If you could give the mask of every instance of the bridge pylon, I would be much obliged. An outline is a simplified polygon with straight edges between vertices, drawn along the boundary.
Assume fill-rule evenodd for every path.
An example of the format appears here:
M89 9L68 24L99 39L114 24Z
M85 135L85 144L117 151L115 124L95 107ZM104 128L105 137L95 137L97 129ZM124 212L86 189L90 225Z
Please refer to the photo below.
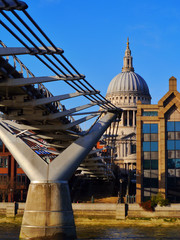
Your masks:
M98 140L116 117L116 113L108 112L96 123L86 135L81 137L75 141L54 159L52 162L48 163L38 156L17 134L13 134L9 131L14 127L9 124L9 120L6 126L6 120L2 120L0 123L0 135L1 139L23 169L31 181L28 192L25 210L22 223L20 235L20 239L51 239L55 240L66 239L76 239L76 231L72 209L68 181L71 177L82 161L87 155Z

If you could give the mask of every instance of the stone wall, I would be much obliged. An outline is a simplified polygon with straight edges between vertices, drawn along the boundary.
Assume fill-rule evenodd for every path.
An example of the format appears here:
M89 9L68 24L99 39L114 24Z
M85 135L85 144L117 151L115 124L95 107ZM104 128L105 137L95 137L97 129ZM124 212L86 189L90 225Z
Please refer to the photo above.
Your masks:
M25 203L20 203L12 202L14 203L4 202L0 202L0 214L2 215L6 215L8 217L15 217L17 215L23 215L25 206Z
M139 204L132 204L126 205L128 204L95 203L73 203L72 206L74 214L75 217L82 218L92 218L125 219L126 217L133 218L156 218L171 217L180 218L180 204L171 204L170 206L162 207L158 206L156 207L154 212L145 211L142 207L139 206ZM0 203L0 214L5 215L8 217L13 217L17 215L23 215L24 210L25 206L25 203Z
M106 217L114 219L116 216L116 210L117 204L105 203L107 204L99 203L73 203L72 206L74 214L75 217L79 217L96 218L102 218L102 217L106 218Z
M180 204L171 204L170 206L162 207L158 206L156 207L154 212L151 212L143 210L142 207L139 206L139 204L129 204L128 209L128 217L132 218L137 217L149 217L153 218L162 217L175 217L180 218Z
M162 207L158 206L156 207L154 212L145 211L144 209L137 204L136 203L127 205L128 204L105 204L101 203L85 204L87 203L81 204L72 204L74 212L74 215L80 217L91 217L89 216L99 217L99 218L108 216L108 218L125 219L126 216L130 218L135 218L135 217L139 218L143 217L147 218L168 217L173 217L180 218L180 204L171 204L170 206Z

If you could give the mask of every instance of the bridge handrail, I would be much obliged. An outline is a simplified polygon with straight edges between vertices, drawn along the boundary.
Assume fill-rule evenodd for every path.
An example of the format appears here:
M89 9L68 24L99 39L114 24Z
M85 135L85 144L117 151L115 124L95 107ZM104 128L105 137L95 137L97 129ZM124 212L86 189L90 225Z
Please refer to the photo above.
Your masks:
M29 70L27 66L25 66L23 62L15 55L11 55L11 56L13 59L14 64L14 68L17 69L17 63L19 63L21 69L20 72L22 75L23 77L24 75L24 74L23 70L25 70L27 78L29 78L29 76L34 77L36 76ZM38 89L41 90L41 91L45 97L53 97L53 94L41 83L37 83L39 84L36 84ZM63 106L60 101L56 101L51 103L51 104L55 106L58 110L63 111L65 110L64 104ZM5 48L7 48L6 44L2 41L0 39L0 45ZM67 116L70 121L75 121L75 119L71 116ZM6 60L9 61L9 56L6 56ZM80 131L80 126L79 129ZM34 83L33 85L35 85Z

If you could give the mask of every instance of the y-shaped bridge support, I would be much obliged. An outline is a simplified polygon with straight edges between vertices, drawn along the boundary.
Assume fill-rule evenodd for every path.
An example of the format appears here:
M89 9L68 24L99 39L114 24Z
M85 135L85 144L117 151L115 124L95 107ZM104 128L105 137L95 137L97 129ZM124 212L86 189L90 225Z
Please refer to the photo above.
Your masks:
M55 240L66 239L76 239L76 233L68 183L68 181L82 161L84 159L101 136L115 118L117 114L108 112L107 114L94 125L87 135L81 137L73 143L60 154L50 163L48 164L37 155L25 142L13 135L0 123L0 137L9 150L23 169L31 181L26 202L26 206L23 218L20 235L20 239L33 239L40 240L51 239Z

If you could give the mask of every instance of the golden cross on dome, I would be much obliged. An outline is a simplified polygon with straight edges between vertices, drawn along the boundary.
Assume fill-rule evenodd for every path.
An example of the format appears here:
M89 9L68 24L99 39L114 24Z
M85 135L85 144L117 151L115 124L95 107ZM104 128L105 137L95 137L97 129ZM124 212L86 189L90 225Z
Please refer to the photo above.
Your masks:
M129 36L127 39L127 47L129 50Z

